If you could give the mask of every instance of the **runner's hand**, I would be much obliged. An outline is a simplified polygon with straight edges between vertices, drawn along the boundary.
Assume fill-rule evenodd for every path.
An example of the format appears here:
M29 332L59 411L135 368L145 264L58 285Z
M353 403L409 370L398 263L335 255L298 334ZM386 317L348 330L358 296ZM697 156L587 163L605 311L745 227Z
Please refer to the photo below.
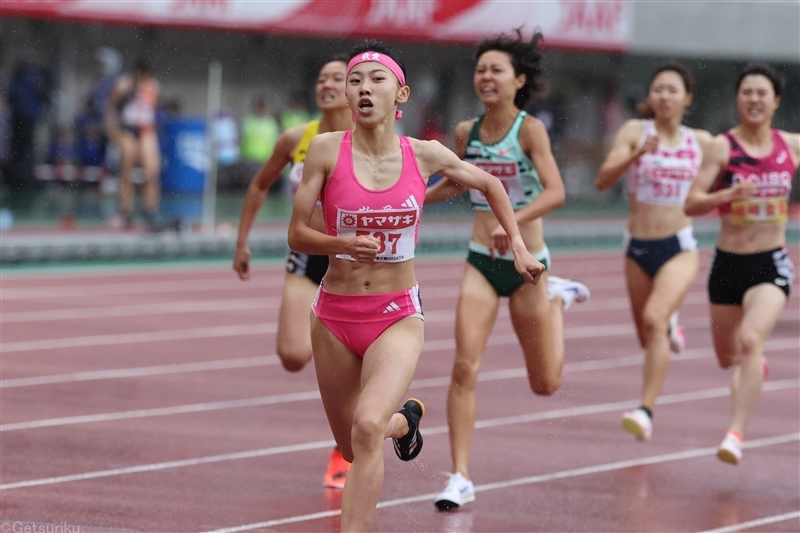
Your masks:
M730 201L742 201L751 198L756 193L757 189L756 184L752 182L740 182L729 189L730 193Z
M522 254L515 260L514 264L517 271L524 279L527 283L537 284L545 270L545 266L535 258L529 254Z
M492 260L495 258L495 248L497 251L499 256L502 256L506 254L510 248L510 241L505 231L502 226L498 226L491 234L490 239L490 244L489 249Z
M249 263L250 265L251 253L248 247L241 248L237 247L234 258L233 267L241 280L249 280L250 276Z
M638 157L640 157L646 153L655 153L658 148L659 140L657 136L651 136L648 136L643 145L638 151Z
M372 235L360 236L350 238L346 247L346 253L355 259L360 263L373 263L380 249L380 241Z

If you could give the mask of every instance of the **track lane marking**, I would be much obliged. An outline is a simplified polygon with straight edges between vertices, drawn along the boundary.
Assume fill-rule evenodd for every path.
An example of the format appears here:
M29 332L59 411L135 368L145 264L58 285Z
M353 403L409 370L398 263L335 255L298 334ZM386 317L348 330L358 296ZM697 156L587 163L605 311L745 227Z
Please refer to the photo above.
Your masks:
M800 518L800 510L791 512L775 515L732 525L711 530L707 530L701 533L730 533L761 526L790 520Z
M79 424L195 413L289 403L320 399L318 388L314 390L232 400L227 400L153 408L43 419L12 423L0 424L0 432L35 429ZM636 355L571 363L564 364L564 372L569 374L578 372L610 369L642 365L644 355ZM527 369L522 367L478 373L478 382L486 382L527 377ZM412 381L409 390L450 386L450 376L432 378L425 378ZM671 358L672 362L711 358L711 347L690 349ZM774 339L765 344L764 351L769 352L790 349L796 347L796 339ZM509 334L502 344L513 344L517 341L515 336ZM449 341L442 341L441 349L450 348Z
M15 482L0 485L0 491L132 474L165 470L170 469L269 456L332 447L335 443L332 439L309 442L238 452L120 468ZM563 418L617 411L637 407L641 402L637 399L557 409L507 417L476 421L475 429L513 425L557 418ZM729 396L729 387L722 387L661 396L656 400L659 405L682 403ZM790 379L765 383L762 392L768 392L795 389L800 386L800 379ZM445 434L449 431L446 425L425 428L425 435ZM744 446L752 443L757 441L747 441Z
M708 447L646 457L638 459L619 461L580 468L563 470L547 474L522 477L499 482L475 485L475 492L486 492L521 486L621 470L629 468L686 460L716 455L717 447ZM319 512L218 529L208 533L235 533L321 519L341 515L341 509ZM744 448L753 449L800 441L800 433L790 433L746 442ZM378 502L377 510L433 500L438 493L430 493ZM713 530L719 533L738 530Z

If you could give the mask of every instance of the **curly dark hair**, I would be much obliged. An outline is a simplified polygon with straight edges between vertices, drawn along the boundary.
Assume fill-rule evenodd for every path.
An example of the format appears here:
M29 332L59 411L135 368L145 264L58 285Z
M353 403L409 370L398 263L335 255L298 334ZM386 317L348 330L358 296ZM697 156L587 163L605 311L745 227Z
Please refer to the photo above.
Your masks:
M783 77L774 69L766 63L752 63L747 65L737 78L736 87L737 94L744 78L750 75L760 75L765 77L771 82L776 98L781 96L784 83Z
M379 40L373 39L365 39L348 53L347 58L348 63L354 57L365 52L373 51L383 54L393 59L401 69L405 77L407 78L407 73L404 65L393 51L391 47Z
M546 91L548 84L542 79L543 71L541 65L544 55L541 45L543 38L542 32L536 30L530 41L526 41L522 35L521 28L515 28L514 32L516 36L503 33L497 36L483 40L479 43L474 56L476 65L481 56L488 51L499 51L508 53L516 76L526 74L526 82L516 93L514 103L517 108L524 109L534 97L541 95Z

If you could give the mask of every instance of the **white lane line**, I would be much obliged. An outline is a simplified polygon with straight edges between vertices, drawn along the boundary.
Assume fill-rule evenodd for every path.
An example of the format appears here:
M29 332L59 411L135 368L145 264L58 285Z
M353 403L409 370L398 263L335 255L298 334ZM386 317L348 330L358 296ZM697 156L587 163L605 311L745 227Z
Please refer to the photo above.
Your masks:
M707 530L701 533L730 533L761 526L790 520L800 518L800 510L796 511L780 514L732 525L711 530Z
M95 346L128 344L223 337L270 334L276 332L277 328L275 323L223 326L189 329L117 334L99 335L30 341L23 341L0 344L0 353L21 352Z
M264 298L243 298L219 300L187 301L113 306L13 312L5 312L0 315L0 323L25 323L51 321L141 316L206 312L231 311L276 308L280 302L280 297L266 297Z
M620 470L635 467L687 460L716 454L717 448L699 448L684 451L596 465L582 468L564 470L546 474L523 477L500 482L483 484L475 486L475 492L486 492L521 486ZM234 533L265 528L272 528L284 525L315 520L340 515L341 509L307 514L213 530L208 533ZM747 448L758 448L800 441L800 433L792 433L747 442ZM394 507L431 500L436 497L436 492L379 502L376 508L380 509Z
M283 287L284 281L282 277L267 277L243 282L235 278L228 280L221 280L216 278L176 281L140 282L135 281L124 283L94 284L19 288L4 288L0 294L0 300L27 300L35 298L76 297L88 297L133 294L170 293L186 291L213 291L277 287Z
M245 459L331 447L335 444L333 440L327 440L280 446L247 451L150 464L47 478L22 481L0 485L0 490L6 490L131 474ZM513 425L535 421L619 411L640 405L640 399L631 400L558 409L509 417L481 420L476 423L476 429L506 425ZM726 387L662 396L657 399L659 404L668 404L681 403L728 396L730 390ZM762 393L798 388L800 379L766 382ZM447 424L441 426L427 427L423 430L425 435L446 434L448 430ZM744 444L751 446L753 441Z
M40 428L130 419L214 411L314 400L320 399L317 390L301 392L242 399L179 405L168 407L154 408L35 420L15 423L0 424L0 432L36 429ZM644 356L638 355L565 364L564 373L571 373L642 365ZM478 382L486 382L509 379L527 378L526 368L514 368L479 373ZM408 390L416 390L446 386L450 384L450 376L414 380ZM710 348L695 348L673 357L672 362L684 361L710 357ZM763 351L767 352L793 348L796 344L796 339L780 339L767 342ZM713 389L715 394L726 389Z
M280 359L275 355L189 363L91 371L54 375L50 375L0 380L0 389L40 385L127 378L207 371L246 368L280 364Z

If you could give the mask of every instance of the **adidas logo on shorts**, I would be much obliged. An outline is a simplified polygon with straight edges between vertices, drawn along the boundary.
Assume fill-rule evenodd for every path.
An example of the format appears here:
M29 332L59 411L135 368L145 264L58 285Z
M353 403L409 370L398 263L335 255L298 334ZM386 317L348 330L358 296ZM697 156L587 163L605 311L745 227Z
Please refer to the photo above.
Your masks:
M383 314L387 314L401 310L400 306L398 305L393 301L386 307L386 308L383 312Z

